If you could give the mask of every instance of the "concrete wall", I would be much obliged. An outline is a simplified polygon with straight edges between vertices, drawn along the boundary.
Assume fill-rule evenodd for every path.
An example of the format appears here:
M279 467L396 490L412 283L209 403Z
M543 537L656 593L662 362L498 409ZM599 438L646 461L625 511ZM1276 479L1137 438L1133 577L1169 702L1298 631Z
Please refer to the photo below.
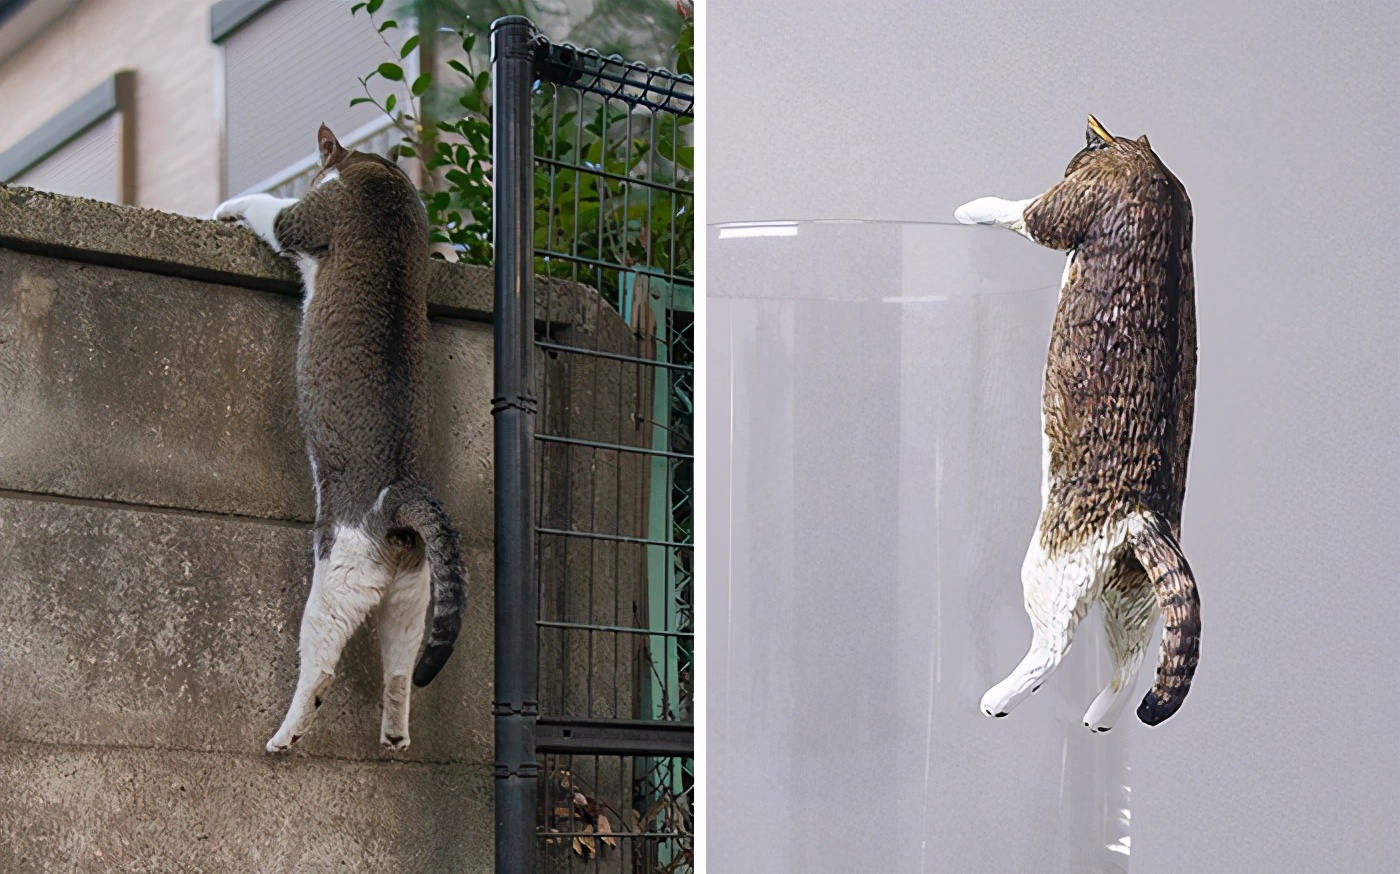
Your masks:
M315 726L290 756L270 758L261 747L280 722L295 684L297 631L311 572L312 493L295 413L292 373L299 309L296 275L246 229L0 185L0 666L0 870L167 871L490 870L492 866L492 508L490 271L437 263L432 294L440 489L461 533L472 587L457 652L437 681L413 695L411 751L387 754L378 745L380 678L374 634L366 628L350 644ZM568 286L544 284L551 319L580 334L605 333L624 344L632 339L617 317Z

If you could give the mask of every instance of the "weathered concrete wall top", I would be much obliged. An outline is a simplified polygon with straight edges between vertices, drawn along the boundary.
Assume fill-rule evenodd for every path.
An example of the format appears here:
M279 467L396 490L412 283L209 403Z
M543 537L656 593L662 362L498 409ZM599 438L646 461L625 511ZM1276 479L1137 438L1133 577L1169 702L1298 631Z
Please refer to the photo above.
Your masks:
M142 208L98 203L0 183L0 248L225 285L300 296L300 284L294 265L273 253L252 231L229 223L195 219ZM489 321L492 310L492 271L478 266L434 261L429 300L431 315ZM542 319L549 308L553 319L582 320L591 309L582 299L579 286L538 277L536 293Z

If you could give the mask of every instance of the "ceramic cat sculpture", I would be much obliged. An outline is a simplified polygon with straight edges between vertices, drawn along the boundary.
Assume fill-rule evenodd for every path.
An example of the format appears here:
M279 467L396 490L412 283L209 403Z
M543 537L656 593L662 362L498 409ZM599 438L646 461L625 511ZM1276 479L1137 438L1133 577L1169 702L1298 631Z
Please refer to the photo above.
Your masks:
M409 680L421 687L433 679L450 655L459 630L466 584L457 535L447 514L425 482L421 466L426 452L429 416L426 365L430 332L425 309L430 234L424 207L411 181L394 163L377 156L344 149L324 124L317 135L322 168L300 201L255 194L230 200L216 209L215 218L242 221L277 251L295 259L305 286L296 368L298 404L316 495L313 579L300 630L300 673L290 708L267 748L270 753L286 750L306 732L350 636L376 607L384 682L381 743L400 750L409 746Z
M1187 693L1199 658L1200 605L1193 575L1178 541L1192 427L1196 376L1196 332L1191 251L1192 211L1185 189L1152 150L1145 136L1134 140L1113 136L1090 116L1085 147L1070 162L1064 178L1041 195L1020 202L985 196L959 207L954 216L965 224L994 224L1014 230L1039 244L1068 252L1044 375L1042 411L1043 465L1041 517L1022 568L1024 603L1034 631L1029 651L1013 672L984 695L980 708L989 716L1004 717L1041 685L1066 654L1077 626L1096 600L1101 601L1116 672L1083 717L1088 728L1104 732L1114 725L1130 695L1159 610L1165 621L1155 683L1136 710L1140 720L1154 726L1176 713Z

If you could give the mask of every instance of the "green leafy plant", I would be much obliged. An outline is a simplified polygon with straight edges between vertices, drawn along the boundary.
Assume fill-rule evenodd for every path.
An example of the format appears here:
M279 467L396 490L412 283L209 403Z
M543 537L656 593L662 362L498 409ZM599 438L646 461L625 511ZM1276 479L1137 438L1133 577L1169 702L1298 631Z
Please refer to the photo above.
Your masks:
M555 100L554 86L543 82L536 88L532 111L536 154L550 158L547 166L536 164L536 246L547 254L536 263L541 273L581 279L579 264L599 264L587 279L617 303L615 273L634 266L684 278L693 276L694 213L690 203L694 162L693 147L687 145L691 119L663 113L630 112L600 101ZM387 115L403 136L397 152L423 162L425 196L434 242L449 244L464 262L491 265L492 183L490 152L492 127L490 70L476 68L488 35L486 25L464 16L452 32L462 52L445 64L455 75L455 82L435 82L432 70L423 71L407 84L403 64L383 63L360 80L366 94L351 103L371 103ZM375 20L384 0L370 0L352 5L352 14L367 13L387 45L402 61L421 48L428 28L393 47L386 34L399 28L397 20ZM693 21L685 4L676 4L686 19L675 49L677 69L692 69ZM408 87L402 103L394 93L380 100L369 89L376 78ZM450 95L452 109L441 118L425 119L424 102L431 95L441 107ZM432 27L431 36L446 32Z

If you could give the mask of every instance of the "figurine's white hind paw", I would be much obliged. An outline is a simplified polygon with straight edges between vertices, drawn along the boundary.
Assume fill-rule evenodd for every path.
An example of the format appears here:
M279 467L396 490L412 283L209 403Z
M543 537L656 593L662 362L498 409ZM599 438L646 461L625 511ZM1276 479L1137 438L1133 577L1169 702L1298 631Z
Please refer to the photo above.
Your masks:
M986 224L1012 227L1022 221L1025 209L1032 200L1012 201L997 197L982 197L962 205L955 211L954 216L957 221L964 224Z
M1012 705L998 687L994 687L985 694L981 700L980 709L984 715L991 717L1003 717L1008 714Z
M1098 695L1084 715L1084 725L1094 732L1105 732L1114 727L1121 716L1125 705L1131 697L1132 683L1124 683L1115 691L1113 682L1110 682Z
M1028 696L1039 688L1039 685L1029 686L1021 682L1017 676L1013 675L990 689L982 698L980 708L984 715L995 718L1004 717Z

